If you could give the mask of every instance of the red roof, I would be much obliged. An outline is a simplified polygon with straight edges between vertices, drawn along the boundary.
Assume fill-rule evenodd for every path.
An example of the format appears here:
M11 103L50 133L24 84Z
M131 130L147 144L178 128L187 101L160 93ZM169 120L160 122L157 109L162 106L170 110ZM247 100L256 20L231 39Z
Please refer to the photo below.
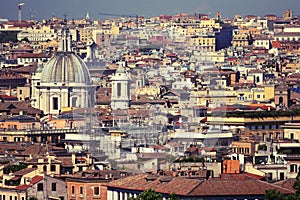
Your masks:
M30 182L30 184L34 185L35 184L41 181L42 179L43 181L43 176L36 176L32 178Z
M9 180L16 181L20 179L22 178L20 176L16 176L12 178Z
M8 99L6 100L11 99L15 99L18 97L14 96L10 96L5 94L0 94L0 98L3 99Z
M139 175L127 177L127 178L117 180L107 184L108 188L118 188L126 190L143 191L151 188L152 189L159 193L169 194L174 193L181 196L198 197L203 197L216 196L220 197L231 196L237 196L251 195L265 196L265 190L275 189L286 194L293 194L294 191L278 186L265 182L255 179L245 175L230 176L226 179L218 178L214 178L206 180L191 179L180 177L161 176L144 174L139 174Z
M34 177L33 177L28 185L25 185L27 184L17 186L15 189L24 190L28 189L28 188L37 183L41 181L42 179L43 181L43 176L36 176Z
M244 172L244 174L255 179L262 180L260 179L266 178L264 176L260 176L255 174L247 173L249 172Z
M172 53L169 53L165 56L170 57L176 57L176 54Z
M195 188L196 189L192 191L190 195L195 196L229 196L252 195L265 195L265 190L274 189L275 189L286 194L293 194L294 192L290 190L280 187L275 186L269 183L253 179L251 181L250 179L246 180L226 180L214 179L210 179L208 180L203 182L200 186Z
M30 185L20 185L18 186L14 189L22 190L26 190L30 187L32 186Z

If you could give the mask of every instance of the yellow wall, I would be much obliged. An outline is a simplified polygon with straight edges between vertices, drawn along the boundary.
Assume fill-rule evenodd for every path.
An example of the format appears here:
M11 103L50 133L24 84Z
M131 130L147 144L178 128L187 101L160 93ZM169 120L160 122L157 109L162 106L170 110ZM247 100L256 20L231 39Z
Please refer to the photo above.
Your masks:
M291 135L293 135L293 139L296 140L300 141L299 140L300 136L300 129L293 129L285 128L284 130L284 134L285 138L290 139L292 139Z
M160 89L159 87L155 87L153 86L149 87L145 86L146 87L141 87L136 89L135 92L135 94L140 95L147 95L145 94L152 96L156 96L154 95L158 96L160 93Z
M275 94L275 89L274 85L270 86L266 86L264 87L265 95L265 100L268 100L274 98Z

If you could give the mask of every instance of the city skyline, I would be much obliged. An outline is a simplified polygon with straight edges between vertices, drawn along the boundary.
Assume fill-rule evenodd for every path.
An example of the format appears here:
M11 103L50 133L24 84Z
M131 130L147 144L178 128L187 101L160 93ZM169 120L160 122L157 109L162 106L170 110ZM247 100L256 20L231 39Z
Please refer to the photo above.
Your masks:
M242 0L238 1L232 0L219 1L197 0L184 0L186 1L178 0L113 0L109 1L99 0L90 0L86 1L80 0L55 0L49 1L27 0L14 0L10 1L1 2L0 14L0 18L5 18L13 20L18 18L18 10L17 5L20 3L26 3L22 8L22 19L26 19L35 18L36 20L49 19L53 16L61 18L66 14L68 19L80 19L85 17L88 12L93 20L107 18L110 16L102 16L97 13L105 13L131 15L140 15L148 17L164 14L173 15L179 13L186 13L190 14L199 13L204 13L212 15L213 17L216 12L220 12L222 16L232 18L237 14L239 14L243 16L252 14L259 16L263 16L267 14L273 14L280 16L286 9L292 9L297 16L300 12L296 1L267 0L263 1L253 0L254 1Z

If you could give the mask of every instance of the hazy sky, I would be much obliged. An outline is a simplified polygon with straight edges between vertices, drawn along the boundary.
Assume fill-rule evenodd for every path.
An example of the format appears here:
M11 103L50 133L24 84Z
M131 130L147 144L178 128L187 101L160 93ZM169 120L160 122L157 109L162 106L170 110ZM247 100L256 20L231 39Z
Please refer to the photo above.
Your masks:
M286 9L292 9L295 15L299 15L300 11L299 0L0 0L0 18L17 19L18 17L17 10L17 4L22 2L26 4L22 9L22 19L29 19L30 11L35 11L36 19L50 19L53 13L54 16L61 17L66 13L68 19L77 19L85 17L86 13L89 12L91 17L94 20L104 17L97 14L100 12L104 13L137 15L150 16L164 14L189 13L187 14L202 13L210 14L214 15L218 10L225 17L232 17L236 14L240 14L244 16L248 14L252 14L262 16L266 14L275 14L279 17Z

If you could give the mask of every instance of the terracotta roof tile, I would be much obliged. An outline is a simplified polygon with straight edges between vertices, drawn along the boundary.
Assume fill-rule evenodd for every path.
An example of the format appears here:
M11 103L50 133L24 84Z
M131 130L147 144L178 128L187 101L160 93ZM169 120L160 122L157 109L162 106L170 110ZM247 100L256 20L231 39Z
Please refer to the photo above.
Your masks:
M296 192L297 191L293 188L294 182L295 184L296 179L290 179L292 178L284 180L274 183L274 185L282 187Z
M196 180L181 178L176 177L176 178L171 177L167 176L159 176L144 174L140 174L138 175L129 177L115 181L114 181L107 185L111 187L123 188L125 189L138 190L143 191L151 188L158 192L168 194L173 192L179 195L187 195L198 186L201 182L200 180Z
M281 187L278 187L263 181L253 179L243 180L230 180L214 179L210 179L206 181L205 181L191 193L190 194L190 195L195 196L224 196L245 195L263 195L265 194L265 190L274 189L275 189L286 194L291 194L295 192Z
M27 184L17 186L15 189L22 190L26 190L33 185L41 181L42 179L43 181L43 176L35 176L35 178L34 176L28 185L25 185Z
M116 188L131 190L136 190L143 191L151 188L155 190L156 192L168 194L175 193L178 195L185 196L201 197L206 196L226 196L249 195L264 195L266 190L271 189L275 189L284 193L285 194L290 194L294 193L294 191L252 178L248 176L242 175L238 175L243 178L239 181L236 176L232 176L231 179L225 180L221 178L214 178L207 180L190 179L181 177L162 176L145 174L140 174L135 176L131 176L126 178L114 181L106 185L109 187Z
M34 168L26 168L24 169L23 169L13 173L14 176L22 176L27 174L31 172L37 170Z
M72 158L70 157L58 157L57 160L61 161L62 166L67 167L73 167Z

